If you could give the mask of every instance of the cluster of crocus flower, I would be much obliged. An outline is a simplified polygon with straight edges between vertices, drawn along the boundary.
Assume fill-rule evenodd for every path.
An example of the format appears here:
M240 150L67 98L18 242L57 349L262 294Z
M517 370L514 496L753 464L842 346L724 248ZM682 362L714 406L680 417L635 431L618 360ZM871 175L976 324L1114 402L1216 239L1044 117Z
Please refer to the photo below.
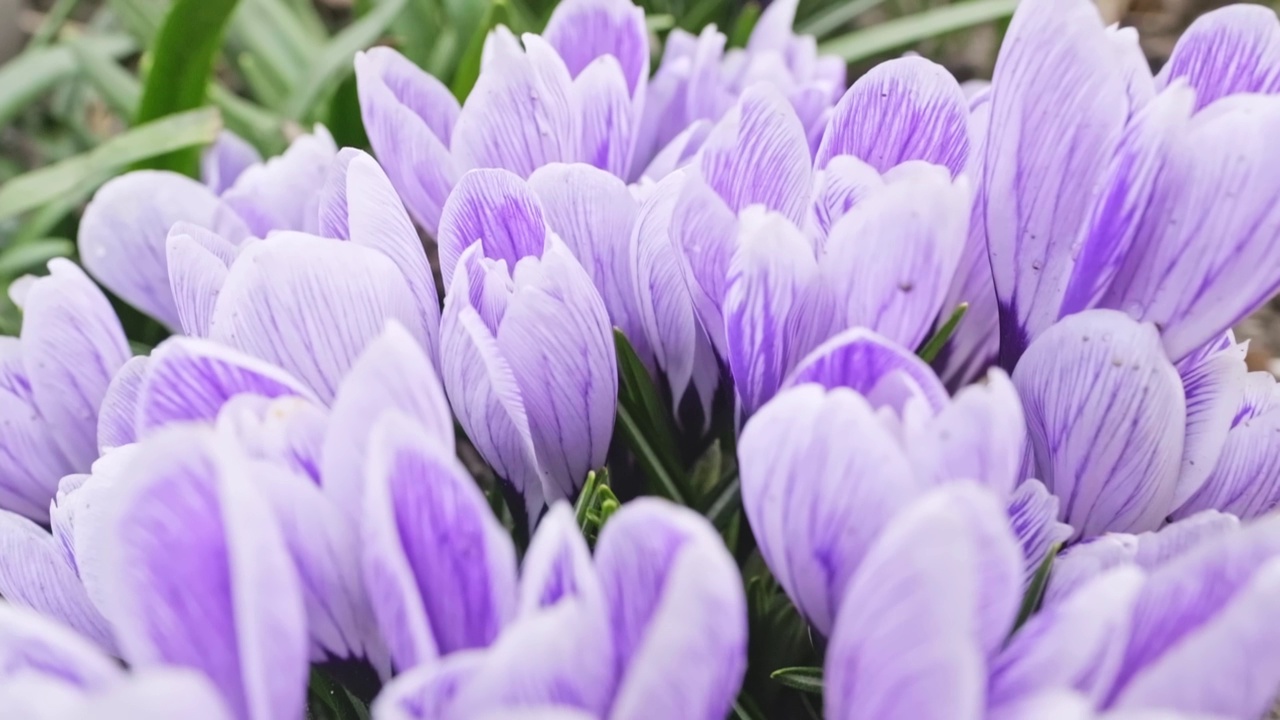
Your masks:
M1270 10L1236 5L1208 14L1189 29L1161 74L1152 77L1130 32L1105 27L1088 0L1024 0L1009 28L990 87L964 89L942 67L916 56L885 62L844 89L843 67L790 30L797 2L773 1L744 48L726 51L724 35L672 33L653 77L645 15L628 0L566 0L541 35L490 34L475 87L464 103L389 47L356 55L360 107L375 155L338 147L321 127L269 161L229 134L206 153L203 183L166 172L132 172L105 184L83 214L80 259L97 281L174 333L144 355L134 355L107 296L69 260L10 288L25 314L20 338L5 339L0 390L0 698L26 718L185 717L267 720L303 717L310 665L362 664L373 718L725 718L747 677L751 611L738 562L776 578L823 655L823 709L835 720L1259 717L1280 687L1280 523L1264 516L1280 501L1280 409L1274 377L1248 371L1230 326L1280 288L1280 134L1280 23ZM756 550L736 539L733 554L706 516L663 499L635 498L605 512L592 549L571 506L592 473L626 452L613 438L620 386L617 327L693 447L726 426L736 439L741 508ZM494 480L487 494L461 459L473 448ZM419 228L436 242L437 264L424 249Z

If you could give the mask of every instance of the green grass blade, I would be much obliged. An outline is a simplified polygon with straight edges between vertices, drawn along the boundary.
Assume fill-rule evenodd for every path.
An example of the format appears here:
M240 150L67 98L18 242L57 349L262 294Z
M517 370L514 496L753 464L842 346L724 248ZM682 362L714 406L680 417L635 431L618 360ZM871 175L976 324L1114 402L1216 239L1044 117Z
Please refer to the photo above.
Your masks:
M83 195L130 166L153 157L185 148L207 145L215 140L222 126L219 115L215 108L204 108L174 115L142 125L113 138L91 151L19 176L0 188L0 221L71 195Z
M63 238L41 238L30 242L12 245L0 253L0 279L7 280L17 277L29 271L43 267L50 259L69 256L75 252L75 245L71 240Z
M501 24L509 24L510 19L506 0L494 0L489 3L479 24L472 35L458 63L451 85L451 90L460 103L464 102L478 78L485 40L489 32L495 27Z
M210 101L220 109L226 128L240 136L252 144L266 157L280 154L287 146L286 129L287 121L273 112L239 96L216 83L209 90Z
M204 105L213 72L215 58L221 46L223 31L237 5L237 0L176 0L157 34L151 51L152 63L138 108L137 121L143 123ZM159 169L168 169L194 176L199 172L199 149L187 144L180 150L148 157L144 166Z
M870 11L883 4L885 0L852 0L848 2L838 3L828 8L806 21L797 24L796 33L813 35L819 38L825 37L865 13Z
M107 6L130 34L140 42L149 45L172 4L172 0L108 0Z
M285 116L299 121L313 116L317 103L353 72L353 57L355 53L368 47L378 40L390 25L405 10L406 0L382 0L374 9L338 33L325 47L313 63L312 69L298 86L285 105Z
M135 76L126 70L111 58L87 43L71 43L71 47L75 53L80 64L80 71L111 109L127 121L131 122L138 108L142 92L142 85Z
M28 44L27 48L38 48L49 44L55 37L72 11L81 0L56 0L43 19Z
M786 686L809 693L823 693L823 670L819 667L788 667L779 669L770 674L771 678Z
M969 0L958 4L938 7L883 23L829 40L819 46L819 53L839 56L851 64L889 51L905 48L923 40L1010 17L1017 4L1017 0Z
M18 113L54 86L77 73L81 66L69 43L28 50L7 63L0 65L0 126L4 125ZM136 51L136 44L132 38L124 35L105 35L74 41L87 45L102 55L117 58Z
M917 353L919 357L927 363L931 363L938 355L952 337L960 322L967 312L970 305L966 302L962 302L949 317L942 327L921 348Z
M311 54L317 46L308 40L296 21L286 13L280 13L274 0L242 0L239 10L233 15L228 32L229 44L236 49L235 60L251 87L257 100L274 108L281 109L289 93L301 79L310 63Z

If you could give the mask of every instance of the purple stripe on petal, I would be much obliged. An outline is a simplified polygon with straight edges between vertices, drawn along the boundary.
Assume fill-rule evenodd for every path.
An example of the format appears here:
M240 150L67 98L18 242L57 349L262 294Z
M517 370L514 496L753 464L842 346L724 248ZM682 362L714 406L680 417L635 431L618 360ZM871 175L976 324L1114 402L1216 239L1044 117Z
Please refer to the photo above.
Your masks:
M514 548L501 524L494 518L480 489L446 446L433 439L423 427L404 415L392 412L375 426L369 459L362 534L364 573L382 634L390 646L396 667L403 670L431 660L436 656L489 645L514 615L516 595L516 564Z
M244 219L252 233L257 237L265 237L273 230L289 230L314 233L319 231L319 205L324 175L338 151L332 137L323 126L317 125L312 134L303 135L294 140L283 154L247 169L221 198Z
M713 124L707 120L696 120L683 130L657 153L641 173L641 178L648 178L656 182L661 180L687 164L694 158L710 134Z
M12 602L0 603L0 674L1 685L38 675L57 679L84 690L93 691L104 689L122 680L124 673L117 663L99 647L54 619Z
M725 352L724 323L722 308L729 264L736 244L737 222L735 214L703 179L696 169L691 168L684 177L670 223L670 240L691 297L695 314L717 353L723 356Z
M821 633L829 633L844 591L886 521L923 490L897 440L865 399L846 389L827 390L807 384L782 392L746 423L739 445L743 505L764 559L804 617Z
M239 394L230 399L219 412L216 426L238 442L245 454L254 459L264 461L275 467L283 467L319 486L321 482L321 459L329 413L316 402L295 395L287 395L272 399L253 394Z
M1025 564L1024 586L1028 585L1042 565L1051 547L1056 544L1064 543L1072 536L1072 527L1057 521L1059 513L1059 499L1050 493L1039 480L1029 479L1022 482L1011 495L1007 510L1010 523L1022 547Z
M185 221L208 229L235 244L251 234L245 222L226 204L201 184L175 173L154 171L139 171L125 174L103 185L86 208L80 226L78 238L79 255L86 270L122 299L173 329L181 328L173 299L167 272L166 239L175 222Z
M305 386L277 367L219 344L196 338L174 337L160 344L153 352L138 390L135 421L138 435L144 437L171 423L190 421L213 421L224 404L237 394L250 393L269 398L293 395L315 399Z
M635 102L628 93L627 81L623 76L623 70L615 57L606 55L598 58L589 64L574 82L573 90L579 100L581 147L579 153L575 158L619 176L624 176L631 164L635 148L638 119Z
M390 47L376 47L355 55L355 67L362 117L371 145L385 168L392 184L417 222L431 235L436 235L442 206L461 173L449 151L454 125L460 112L457 102L448 88Z
M225 130L220 133L215 143L206 150L201 159L201 180L214 194L220 194L232 186L240 175L251 166L262 162L262 158L258 151L245 140L231 132Z
M1183 451L1186 410L1180 379L1164 354L1155 328L1112 310L1094 310L1067 317L1045 331L1030 347L1012 376L1023 402L1039 477L1062 502L1061 518L1075 528L1075 538L1095 536L1107 531L1145 531L1157 528L1170 513Z
M1274 11L1263 6L1240 4L1213 10L1198 17L1181 36L1156 80L1163 88L1178 79L1185 79L1196 92L1196 110L1200 109L1225 96L1238 93L1280 93L1280 24Z
M634 95L649 76L649 35L645 22L644 11L629 0L568 0L558 4L548 20L542 35L563 59L570 74L576 78L597 58L608 55L617 59L627 84L628 95Z
M14 511L40 522L47 522L49 502L54 495L59 477L77 470L64 456L55 440L55 430L41 415L34 405L29 381L22 367L19 339L14 338L0 338L0 451L0 508Z
M236 248L214 233L189 223L178 222L171 230L166 243L166 250L170 285L177 314L184 334L197 337L208 337L209 325L218 296L226 279L229 265L235 260Z
M834 225L856 205L882 188L884 184L880 172L870 165L857 158L845 155L832 158L825 168L816 172L814 178L814 194L811 220L821 240L818 246L820 251L825 249L827 237Z
M860 78L841 98L829 120L815 159L816 166L823 169L836 156L849 155L864 161L881 173L905 161L920 160L947 167L954 177L965 169L969 150L968 111L964 95L954 77L942 66L920 57L891 59L878 65Z
M554 503L541 520L522 561L519 595L519 615L528 616L568 599L583 598L590 606L601 606L604 601L603 590L591 560L590 552L579 528L573 508L565 501Z
M1187 422L1181 470L1173 501L1175 509L1180 507L1201 489L1217 465L1237 413L1243 402L1249 376L1245 362L1246 345L1232 345L1194 362L1190 358L1179 366L1187 408Z
M444 207L438 237L441 271L446 288L452 286L455 269L464 250L479 240L483 248L482 255L489 258L505 260L511 269L521 257L542 255L547 227L537 195L517 176L500 168L469 171L460 181Z
M98 411L112 377L131 355L122 327L106 297L81 269L70 260L59 258L49 262L50 275L35 281L26 295L21 338L23 360L35 405L44 419L56 428L54 440L73 467L84 472L98 455L96 437Z
M479 651L463 651L442 658L437 662L425 664L400 673L387 684L374 700L370 707L372 718L376 720L446 720L454 699L484 662L485 653Z
M918 429L918 439L909 430L906 443L912 450L912 461L922 479L937 483L953 480L972 480L988 486L998 498L1009 498L1023 478L1020 474L1026 448L1026 424L1017 392L1008 376L1002 370L992 369L982 384L975 384L962 389L953 399Z
M323 401L332 400L340 381L366 346L381 334L389 321L398 321L426 347L417 301L396 264L382 253L353 243L298 234L280 234L245 249L232 267L211 321L211 338L281 367L311 387Z
M816 383L827 388L847 387L866 397L874 407L889 406L900 412L909 399L922 399L934 413L944 407L948 401L946 390L931 369L915 354L870 330L862 328L851 328L827 340L803 359L785 383L788 388L807 383Z

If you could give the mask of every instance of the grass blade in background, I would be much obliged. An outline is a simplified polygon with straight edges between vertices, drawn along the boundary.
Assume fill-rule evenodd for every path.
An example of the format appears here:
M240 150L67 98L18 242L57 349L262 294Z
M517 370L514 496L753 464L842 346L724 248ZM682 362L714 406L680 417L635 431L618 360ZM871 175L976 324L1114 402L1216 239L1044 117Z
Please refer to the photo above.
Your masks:
M142 86L135 76L112 59L87 43L71 43L70 46L75 53L80 65L80 71L112 110L127 120L131 120L137 111L142 93Z
M4 125L20 111L53 87L76 73L80 65L76 54L67 43L27 51L0 67L0 125ZM122 57L136 50L136 42L124 35L105 35L73 41L86 45L101 55L116 58Z
M938 7L895 19L824 42L819 47L819 53L839 56L851 64L892 50L905 48L923 40L1009 17L1017 5L1017 0L969 0L958 4Z
M238 0L175 0L157 34L151 50L152 65L144 87L136 118L139 124L204 105L213 70L215 58L221 47L223 33ZM199 149L189 143L170 153L148 156L145 167L174 170L195 177L199 168Z
M285 105L285 115L291 119L302 120L314 116L317 103L353 72L353 57L356 52L362 50L377 41L396 18L400 16L406 5L406 0L382 0L367 14L357 20L333 37L312 64L312 69L299 84Z
M0 188L0 221L68 196L86 196L104 182L135 164L148 159L182 149L204 146L215 140L222 126L218 111L213 108L204 108L171 116L139 126L113 138L91 151L19 176Z
M34 241L13 245L0 252L0 279L7 281L29 271L36 270L53 258L70 256L75 250L75 245L71 240L63 238L41 238Z
M508 8L505 0L491 0L480 22L468 43L458 65L451 84L451 90L460 103L464 102L478 78L483 50L487 35L496 25L509 24Z
M851 0L848 2L838 3L826 8L809 20L798 23L796 31L801 34L809 34L821 38L825 37L859 16L883 4L886 0Z

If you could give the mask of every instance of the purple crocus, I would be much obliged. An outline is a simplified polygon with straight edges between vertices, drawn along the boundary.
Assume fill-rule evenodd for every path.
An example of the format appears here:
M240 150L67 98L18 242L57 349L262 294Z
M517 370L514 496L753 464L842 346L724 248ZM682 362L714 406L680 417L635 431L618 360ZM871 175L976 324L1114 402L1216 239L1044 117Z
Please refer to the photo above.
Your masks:
M0 339L0 414L4 431L0 444L6 457L0 475L0 508L13 511L42 523L49 520L49 504L63 475L87 471L98 455L97 428L99 413L113 375L129 359L129 348L122 329L106 297L78 266L66 259L57 259L49 262L50 275L30 281L16 300L25 309L20 337Z
M176 331L183 328L170 288L166 241L175 222L188 222L211 231L235 246L247 237L264 237L273 230L318 231L318 207L321 184L316 183L333 161L337 149L327 131L318 125L314 135L300 136L283 155L262 164L245 165L245 153L227 145L236 141L220 141L206 158L207 186L175 173L160 171L137 171L124 174L102 185L84 212L78 236L79 255L86 269L114 294Z
M529 522L535 522L543 506L559 498L573 498L590 470L603 464L613 428L617 391L617 371L607 310L591 279L557 235L546 227L539 203L515 174L483 169L466 175L446 206L441 225L441 264L448 290L441 327L442 377L457 419L478 450L522 499Z

